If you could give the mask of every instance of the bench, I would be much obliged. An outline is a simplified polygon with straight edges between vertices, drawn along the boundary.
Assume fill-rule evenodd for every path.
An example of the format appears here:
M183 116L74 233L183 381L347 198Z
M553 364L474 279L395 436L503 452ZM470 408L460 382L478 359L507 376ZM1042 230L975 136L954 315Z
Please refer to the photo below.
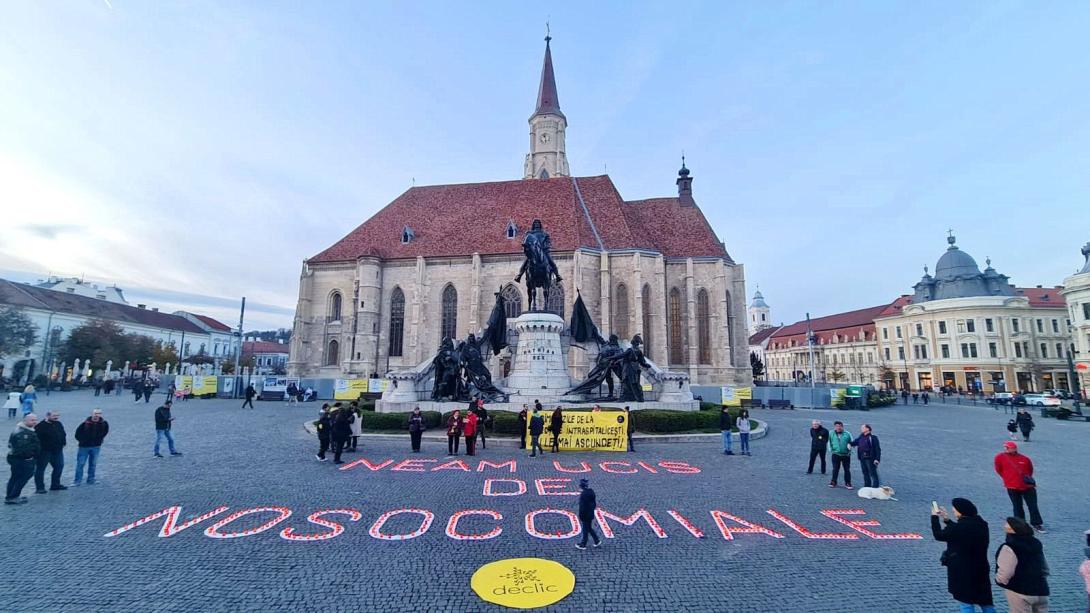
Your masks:
M761 401L758 399L740 399L741 408L747 409L756 408L760 408L763 406Z
M792 409L791 402L787 400L768 400L768 409Z

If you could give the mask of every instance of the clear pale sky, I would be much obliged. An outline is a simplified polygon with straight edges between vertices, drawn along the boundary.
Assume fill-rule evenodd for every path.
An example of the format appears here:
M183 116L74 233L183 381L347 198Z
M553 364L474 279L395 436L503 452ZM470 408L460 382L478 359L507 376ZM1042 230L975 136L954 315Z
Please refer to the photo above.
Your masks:
M1078 250L1090 237L1090 3L934 2L551 3L543 9L522 3L154 2L76 0L8 3L0 23L0 275L26 281L53 271L120 284L130 296L156 304L187 304L234 324L240 295L253 302L247 327L290 326L302 260L326 247L412 185L520 179L543 50L544 21L551 20L560 104L569 120L568 156L576 175L610 174L627 200L672 194L682 149L693 173L695 197L733 257L745 265L750 296L758 282L778 321L871 306L906 292L943 252L947 227L982 266L985 256L1017 285L1056 285L1082 264Z

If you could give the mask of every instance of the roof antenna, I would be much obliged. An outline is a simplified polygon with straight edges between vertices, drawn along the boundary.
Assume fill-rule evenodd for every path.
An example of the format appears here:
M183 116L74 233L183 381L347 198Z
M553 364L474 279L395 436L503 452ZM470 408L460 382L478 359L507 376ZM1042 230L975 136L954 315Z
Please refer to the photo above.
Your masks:
M412 177L411 180L411 184L414 188L415 186L415 177Z
M552 40L551 39L551 34L549 20L549 16L547 16L546 24L546 35L545 40L547 43Z

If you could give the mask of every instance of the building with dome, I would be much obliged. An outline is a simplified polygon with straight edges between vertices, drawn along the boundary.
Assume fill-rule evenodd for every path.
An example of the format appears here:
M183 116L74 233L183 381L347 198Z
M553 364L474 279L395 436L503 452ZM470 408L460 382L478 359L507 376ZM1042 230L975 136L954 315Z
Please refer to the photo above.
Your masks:
M289 375L327 378L361 377L414 367L435 354L443 337L463 338L483 328L498 292L506 299L509 320L517 317L528 302L524 286L512 282L523 261L521 241L535 219L540 219L552 242L552 254L563 280L546 307L568 320L576 295L580 294L600 329L626 340L641 333L647 355L662 368L687 373L693 384L736 385L749 381L743 266L733 259L698 207L692 187L694 177L683 161L675 180L677 196L625 201L609 176L572 176L566 156L567 119L560 106L548 37L535 109L529 120L529 150L523 162L522 178L508 181L412 187L341 239L303 263L288 365ZM572 376L581 380L594 360L588 351L564 349ZM513 356L501 354L489 364L495 378L505 377Z
M1076 374L1079 378L1080 388L1085 399L1090 383L1090 241L1080 249L1085 261L1083 267L1073 275L1066 278L1062 292L1068 306L1068 317L1071 324L1071 339L1072 359Z
M973 257L958 247L952 234L931 275L927 267L921 280L913 286L914 293L874 307L798 322L777 331L769 340L765 353L771 379L792 380L813 376L816 381L862 383L900 390L951 388L969 392L1024 391L1071 387L1065 356L1070 341L1068 311L1060 287L1017 288L1009 283L1009 278L995 271L988 258L983 273ZM815 366L811 375L807 335L814 338Z
M747 309L749 329L750 333L756 333L772 327L772 322L770 306L766 302L759 289L754 294L752 301Z

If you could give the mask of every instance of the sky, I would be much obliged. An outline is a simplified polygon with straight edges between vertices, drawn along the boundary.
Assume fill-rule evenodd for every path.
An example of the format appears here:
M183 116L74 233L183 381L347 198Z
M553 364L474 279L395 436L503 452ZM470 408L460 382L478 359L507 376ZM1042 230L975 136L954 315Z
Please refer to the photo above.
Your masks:
M204 312L236 325L240 297L248 297L246 329L291 326L302 261L326 248L412 185L520 179L540 71L546 20L550 25L560 104L568 119L568 158L574 175L610 174L626 200L673 195L682 150L692 171L694 196L734 260L745 265L748 294L759 286L779 322L886 303L910 288L944 252L948 228L982 266L986 256L1018 286L1057 285L1083 264L1079 248L1090 238L1090 2L551 2L547 7L507 2L153 2L74 0L8 4L0 30L0 276L25 281L60 273L122 286L131 300Z

